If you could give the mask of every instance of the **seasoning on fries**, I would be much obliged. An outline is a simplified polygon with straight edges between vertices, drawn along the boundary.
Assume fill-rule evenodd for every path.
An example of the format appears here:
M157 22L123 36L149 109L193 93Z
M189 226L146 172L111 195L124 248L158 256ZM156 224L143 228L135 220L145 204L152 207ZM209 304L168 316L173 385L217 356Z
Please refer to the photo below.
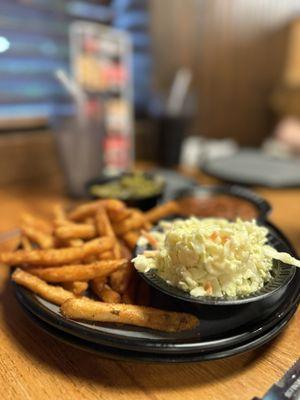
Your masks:
M107 281L107 278L103 277L97 277L91 281L91 288L96 295L100 298L101 298L101 293Z
M55 236L59 239L65 240L76 239L91 239L96 237L96 231L95 227L89 224L80 224L68 223L62 225L55 229Z
M82 298L80 299L70 299L63 303L61 307L61 312L65 317L73 319L79 319L102 322L113 322L127 324L149 328L167 332L175 332L187 330L195 328L199 321L195 316L185 313L165 311L149 307L124 304L111 304L94 301L90 299Z
M66 290L59 286L53 286L48 284L44 281L37 277L29 273L18 268L14 272L12 275L12 280L39 295L43 298L55 304L61 305L67 300L75 297L75 295L69 291Z
M23 235L22 234L20 241L21 245L23 249L29 251L27 250L32 250L33 248L32 244L28 238L29 237L27 237Z
M113 289L121 294L123 294L126 290L127 289L129 284L133 278L136 273L136 272L131 262L128 262L125 264L115 272L111 274L110 279L110 284Z
M59 204L54 207L52 221L46 221L27 213L22 219L20 244L23 249L12 252L1 252L0 263L21 267L12 273L12 280L54 304L61 305L61 313L68 318L105 322L114 322L138 326L170 332L192 329L198 322L197 318L188 314L164 311L144 306L151 304L151 295L149 287L138 275L131 262L132 251L142 233L155 246L155 240L148 231L158 219L174 213L177 208L176 202L170 202L144 213L136 209L128 208L121 200L107 199L82 204L68 211ZM92 290L98 302L83 296L89 296Z
M100 236L106 236L111 237L114 242L113 251L113 258L117 258L116 259L120 258L120 248L116 238L116 235L113 229L109 219L106 211L103 206L100 206L95 216L96 226L97 231Z
M54 238L49 234L42 231L40 231L36 228L30 226L22 225L21 230L22 234L26 236L28 239L37 244L43 249L49 249L53 247L54 245Z
M66 214L66 213L62 204L56 204L53 208L54 224L55 226L59 226L67 221Z
M122 221L129 217L132 214L133 210L134 209L127 208L123 208L125 209L117 210L110 210L109 213L110 218L113 223L117 223Z
M93 279L97 277L106 277L119 268L127 261L122 259L120 260L114 260L98 261L91 264L84 264L61 266L57 267L43 268L38 268L30 269L29 272L34 275L48 282L71 282L76 281L89 280Z
M145 221L145 217L141 214L136 212L132 214L129 218L124 220L119 223L114 225L114 229L117 235L123 235L132 230L138 229L142 227L144 225Z
M110 286L100 281L98 282L97 283L97 278L93 280L91 285L92 289L95 293L103 302L108 303L120 303L121 301L121 296L118 292L113 290Z
M107 250L109 251L106 251L100 254L99 257L100 260L110 260L115 258L114 254L112 250Z
M63 284L63 288L75 294L76 296L83 295L88 288L88 282L84 281L74 281L70 282L64 282Z
M49 250L38 249L29 251L23 250L18 250L15 252L4 252L0 254L0 262L10 265L20 265L25 264L42 266L59 265L66 264L88 258L89 256L98 254L112 248L113 242L110 237L102 237L86 243L80 247L76 248L47 249Z
M45 233L51 234L52 230L52 228L51 224L44 220L33 215L28 213L24 213L22 216L21 221L22 225L30 226L35 228Z
M137 282L138 280L136 275L133 276L133 277L128 283L124 291L123 292L122 299L122 303L129 304L135 304L136 300L136 296Z
M140 235L138 231L132 231L128 232L124 235L122 237L126 245L132 250L134 249L138 240Z
M118 200L114 199L109 199L105 200L101 200L88 203L79 206L72 211L69 215L69 219L73 221L82 221L82 220L95 214L96 211L98 210L99 206L104 206L107 210L114 211L120 210L124 208L125 208L125 204L122 202Z
M145 217L148 222L154 223L161 219L173 214L178 214L180 210L178 203L175 201L170 201L160 206L154 208L150 210L145 213Z

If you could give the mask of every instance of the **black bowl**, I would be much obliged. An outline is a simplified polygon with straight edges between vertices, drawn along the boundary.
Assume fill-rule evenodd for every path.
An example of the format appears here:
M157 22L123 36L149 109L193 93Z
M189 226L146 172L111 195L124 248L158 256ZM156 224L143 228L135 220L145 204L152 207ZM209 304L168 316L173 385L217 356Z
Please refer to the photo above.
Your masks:
M203 296L195 297L180 289L169 284L158 275L154 269L144 273L140 272L139 274L145 279L147 283L159 291L176 299L185 301L197 307L199 305L222 306L236 306L255 302L257 303L268 300L275 303L283 294L296 273L296 267L287 265L277 260L273 260L273 268L271 272L272 276L271 280L268 282L259 290L246 296L240 297L223 297ZM280 233L269 224L266 224L269 230L268 239L268 244L275 248L277 250L282 252L286 251L286 245ZM142 254L146 249L151 249L151 245L140 245L138 241L135 251L135 255ZM159 230L159 227L155 226L153 230Z
M138 208L144 211L146 211L156 206L163 196L165 187L165 183L163 177L154 173L150 172L145 172L144 175L148 178L155 180L160 179L162 182L161 189L159 193L150 196L144 197L134 197L125 199L119 198L121 200L125 202L128 207ZM110 177L106 176L100 176L96 178L89 180L85 185L87 196L93 199L101 199L102 197L91 194L91 186L99 184L103 184L114 181L119 180L121 177L131 175L130 171L129 172L121 173Z

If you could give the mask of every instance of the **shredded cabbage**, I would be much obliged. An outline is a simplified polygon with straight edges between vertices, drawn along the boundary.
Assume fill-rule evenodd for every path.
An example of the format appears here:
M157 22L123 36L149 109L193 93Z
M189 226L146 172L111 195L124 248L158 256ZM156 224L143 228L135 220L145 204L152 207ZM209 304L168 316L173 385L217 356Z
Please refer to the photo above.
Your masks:
M267 245L267 228L257 225L256 221L244 221L237 219L234 223L224 219L217 219L211 218L203 219L191 218L183 220L176 220L172 223L162 222L163 232L152 232L157 242L157 250L139 255L133 260L136 269L144 273L152 269L156 269L157 274L170 284L188 292L193 296L214 296L218 297L227 296L234 297L247 295L260 289L271 279L271 272L273 265L273 258L282 259L279 252ZM293 264L298 261L288 255L284 257L285 262Z

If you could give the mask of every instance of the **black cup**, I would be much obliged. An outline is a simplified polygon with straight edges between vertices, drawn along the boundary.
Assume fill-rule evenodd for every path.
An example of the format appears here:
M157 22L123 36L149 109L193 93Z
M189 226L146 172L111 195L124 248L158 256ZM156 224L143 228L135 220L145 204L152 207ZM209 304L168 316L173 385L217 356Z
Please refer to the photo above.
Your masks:
M163 115L158 120L158 160L161 165L165 167L170 167L178 165L180 160L180 156L182 144L184 138L188 127L190 122L190 117L183 115L175 116Z

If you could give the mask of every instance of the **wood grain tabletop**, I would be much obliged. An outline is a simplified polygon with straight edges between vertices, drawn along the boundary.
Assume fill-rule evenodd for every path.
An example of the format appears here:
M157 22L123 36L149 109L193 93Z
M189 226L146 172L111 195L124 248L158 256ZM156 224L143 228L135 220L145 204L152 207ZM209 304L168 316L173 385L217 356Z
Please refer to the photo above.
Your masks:
M270 343L259 349L226 359L201 363L168 365L135 363L131 362L110 361L71 347L52 338L33 324L22 311L15 298L11 286L7 280L8 272L5 266L0 266L0 400L42 400L46 399L83 400L103 399L108 400L124 399L155 400L200 400L249 400L256 396L262 396L275 381L279 379L300 355L300 309L281 334ZM18 228L20 214L26 210L44 215L48 213L52 205L60 200L67 201L62 196L61 182L46 182L42 185L13 185L0 188L1 215L0 220L0 233ZM272 190L262 189L258 191L271 202L273 209L271 220L279 226L290 239L298 251L300 251L300 189L288 190ZM1 249L10 248L16 243L12 238L1 245Z

